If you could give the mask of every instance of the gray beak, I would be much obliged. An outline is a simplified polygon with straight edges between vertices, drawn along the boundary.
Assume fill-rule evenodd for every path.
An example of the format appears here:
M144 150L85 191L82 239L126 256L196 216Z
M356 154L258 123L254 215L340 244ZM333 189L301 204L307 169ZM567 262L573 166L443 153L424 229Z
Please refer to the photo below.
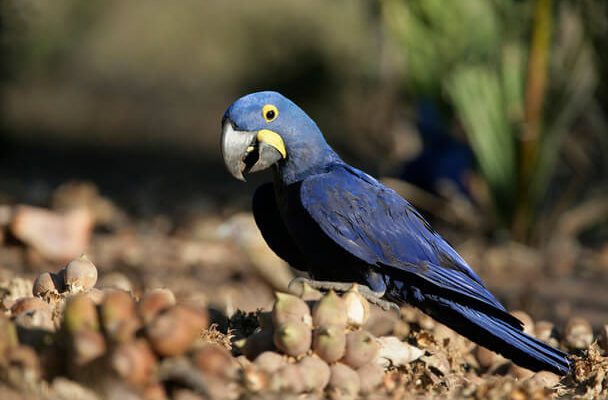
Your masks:
M235 130L233 124L229 119L225 119L222 127L221 148L224 161L227 169L235 178L245 182L244 173L251 173L267 169L268 168L283 158L282 154L272 146L264 142L258 142L258 132L254 131L241 131Z

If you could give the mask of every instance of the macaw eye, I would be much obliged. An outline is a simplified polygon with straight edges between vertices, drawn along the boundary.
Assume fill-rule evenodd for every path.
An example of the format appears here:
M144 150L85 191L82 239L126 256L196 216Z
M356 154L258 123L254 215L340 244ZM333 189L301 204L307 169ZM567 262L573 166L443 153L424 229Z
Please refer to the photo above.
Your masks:
M262 113L264 118L268 123L271 122L277 118L279 113L278 114L278 110L274 105L268 104L263 106Z

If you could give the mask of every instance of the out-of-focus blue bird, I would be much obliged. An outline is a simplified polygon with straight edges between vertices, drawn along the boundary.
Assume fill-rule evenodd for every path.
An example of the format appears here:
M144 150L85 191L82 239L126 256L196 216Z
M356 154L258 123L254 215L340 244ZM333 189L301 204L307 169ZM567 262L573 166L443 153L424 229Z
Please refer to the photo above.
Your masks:
M327 143L315 122L290 100L275 92L258 92L240 98L228 108L223 118L222 151L226 166L234 177L244 180L243 174L273 168L274 180L256 189L253 201L253 211L256 222L268 245L282 258L295 268L308 272L314 280L313 287L342 289L346 283L357 283L371 289L365 292L371 300L383 306L388 302L399 304L409 303L468 338L511 359L518 364L532 370L547 370L562 374L569 372L569 363L566 354L524 333L521 321L510 315L491 293L486 289L480 279L448 243L438 235L408 201L370 176L343 162Z
M404 163L398 177L431 193L439 195L446 194L443 187L447 184L463 196L470 198L470 192L467 179L474 169L474 157L470 147L450 134L448 122L436 103L427 99L423 99L418 102L416 107L417 115L416 125L422 141L422 151L415 158Z

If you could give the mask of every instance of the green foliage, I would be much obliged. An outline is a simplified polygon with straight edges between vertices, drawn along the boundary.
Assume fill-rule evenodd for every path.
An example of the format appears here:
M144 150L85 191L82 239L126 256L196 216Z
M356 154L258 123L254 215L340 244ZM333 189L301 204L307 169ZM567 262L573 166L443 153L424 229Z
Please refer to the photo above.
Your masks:
M542 207L564 138L571 131L573 124L591 100L596 83L592 48L583 30L580 5L564 2L554 4L549 0L530 2L471 0L464 1L416 0L411 1L389 0L383 2L384 20L404 57L406 86L415 97L430 96L449 105L464 128L477 160L480 172L490 190L497 220L521 240L528 237Z

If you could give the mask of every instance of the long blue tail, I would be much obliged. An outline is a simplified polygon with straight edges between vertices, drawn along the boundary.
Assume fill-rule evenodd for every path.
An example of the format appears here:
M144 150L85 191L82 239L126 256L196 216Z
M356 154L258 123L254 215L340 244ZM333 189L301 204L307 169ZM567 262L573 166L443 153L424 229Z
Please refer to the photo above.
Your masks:
M500 313L492 313L493 315L478 309L474 305L470 306L460 304L452 300L448 300L436 294L430 295L422 293L415 288L410 287L407 293L402 293L407 302L418 307L433 318L473 341L510 359L517 364L534 371L547 370L562 375L567 374L570 370L570 364L566 353L524 333L521 322L517 327L513 323L513 317L509 320L500 317Z

